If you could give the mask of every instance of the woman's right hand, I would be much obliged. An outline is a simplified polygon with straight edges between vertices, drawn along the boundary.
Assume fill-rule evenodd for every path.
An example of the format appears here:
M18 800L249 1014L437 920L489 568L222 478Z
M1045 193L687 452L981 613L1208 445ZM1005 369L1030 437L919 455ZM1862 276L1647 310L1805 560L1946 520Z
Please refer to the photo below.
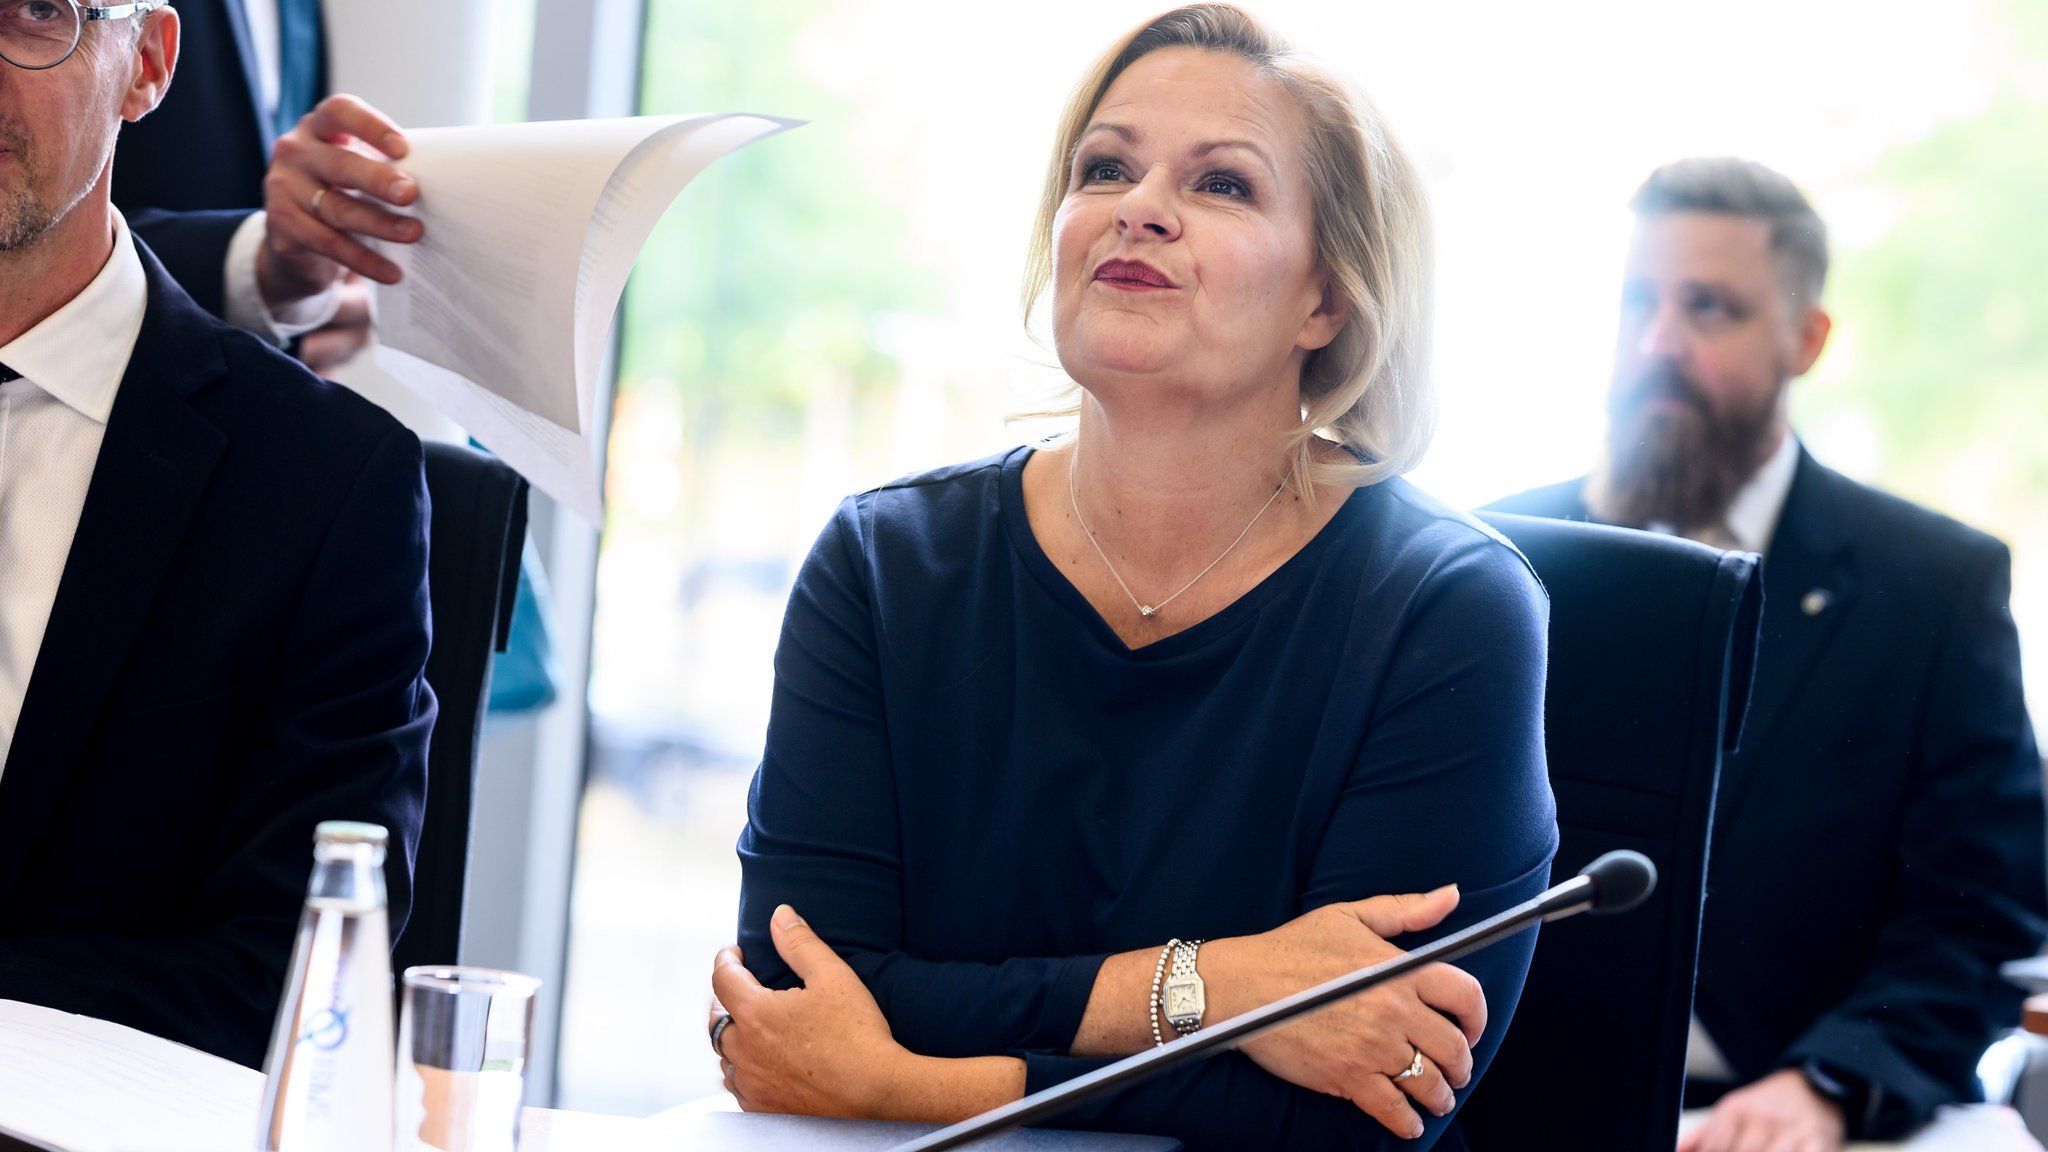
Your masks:
M1486 1024L1486 1005L1480 982L1461 970L1441 962L1363 992L1243 1045L1242 1050L1266 1070L1297 1085L1348 1099L1396 1135L1414 1139L1424 1132L1416 1104L1440 1117L1454 1106L1453 1090L1470 1082L1473 1045ZM1203 946L1199 961L1207 990L1209 1024L1403 953L1387 940L1436 925L1458 905L1455 885L1422 894L1389 895L1325 906L1259 935L1214 940ZM1419 1075L1396 1082L1419 1051L1425 1067Z

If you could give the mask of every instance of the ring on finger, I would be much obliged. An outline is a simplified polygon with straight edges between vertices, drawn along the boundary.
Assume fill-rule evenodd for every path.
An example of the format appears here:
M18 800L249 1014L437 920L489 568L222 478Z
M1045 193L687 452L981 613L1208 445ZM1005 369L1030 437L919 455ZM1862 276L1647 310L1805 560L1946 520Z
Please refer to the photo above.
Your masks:
M312 195L309 205L309 213L316 218L325 222L322 213L322 206L324 198L330 189L327 185L322 185Z
M1413 1056L1407 1067L1402 1071L1390 1078L1393 1082L1398 1083L1421 1075L1425 1069L1424 1058L1418 1047L1411 1045Z
M724 1032L733 1022L733 1017L728 1013L720 1013L711 1023L709 1029L709 1036L711 1048L722 1062L726 1062L727 1058L722 1049L722 1037Z

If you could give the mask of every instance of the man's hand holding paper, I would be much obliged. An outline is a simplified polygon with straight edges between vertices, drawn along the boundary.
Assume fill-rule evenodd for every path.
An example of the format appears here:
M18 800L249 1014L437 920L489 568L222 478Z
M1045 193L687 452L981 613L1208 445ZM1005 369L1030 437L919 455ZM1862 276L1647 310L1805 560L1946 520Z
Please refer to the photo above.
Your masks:
M264 181L267 236L257 258L257 278L265 303L274 311L323 294L350 271L383 284L396 284L402 275L398 265L363 242L363 236L406 244L419 240L425 231L420 220L382 206L411 206L419 196L417 184L392 162L406 157L411 147L403 132L387 117L355 96L337 95L325 99L277 142L272 165Z

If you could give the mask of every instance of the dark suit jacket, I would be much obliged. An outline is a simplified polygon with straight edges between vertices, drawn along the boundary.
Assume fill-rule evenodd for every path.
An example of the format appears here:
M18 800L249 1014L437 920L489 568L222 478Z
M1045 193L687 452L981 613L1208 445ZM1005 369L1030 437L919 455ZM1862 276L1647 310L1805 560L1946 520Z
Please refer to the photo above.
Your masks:
M146 209L126 214L131 230L158 258L166 270L200 307L217 318L225 315L225 268L227 252L234 234L251 210L243 209L217 211L170 211Z
M121 1022L254 1067L261 1064L310 870L313 826L323 819L371 820L392 830L388 881L394 936L410 903L410 864L424 806L425 756L435 703L422 675L429 642L426 490L417 438L374 406L199 311L143 247L150 302L113 410L0 783L0 996Z
M111 187L114 203L130 216L144 207L183 210L262 207L262 182L276 138L275 126L262 110L256 62L241 0L174 0L181 22L181 49L173 81L157 109L139 121L122 125ZM303 62L316 68L316 92L327 90L324 51L315 60Z
M1757 674L1741 748L1724 763L1709 865L1696 1011L1742 1081L1814 1059L1883 1088L1876 1115L1851 1118L1870 1135L1888 1135L1915 1124L1939 1104L1976 1098L1975 1063L1997 1029L2016 1022L2020 993L1997 977L1998 962L2034 954L2048 929L2041 764L2023 701L2006 547L1994 538L1824 468L1803 451L1763 568L1766 598ZM1502 511L1589 519L1579 480L1500 501Z

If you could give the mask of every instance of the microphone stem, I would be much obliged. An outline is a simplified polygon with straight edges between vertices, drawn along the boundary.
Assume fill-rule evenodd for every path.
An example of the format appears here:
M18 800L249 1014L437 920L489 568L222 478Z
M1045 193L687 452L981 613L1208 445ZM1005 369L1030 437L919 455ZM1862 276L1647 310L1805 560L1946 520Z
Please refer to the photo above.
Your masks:
M1183 1062L1199 1059L1212 1050L1236 1046L1373 985L1433 963L1452 961L1533 923L1565 918L1589 907L1595 896L1593 882L1582 875L1509 909L1407 953L1339 977L1252 1010L1169 1043L1125 1058L1075 1079L1022 1098L971 1119L897 1146L889 1152L934 1152L1014 1126L1030 1124Z

